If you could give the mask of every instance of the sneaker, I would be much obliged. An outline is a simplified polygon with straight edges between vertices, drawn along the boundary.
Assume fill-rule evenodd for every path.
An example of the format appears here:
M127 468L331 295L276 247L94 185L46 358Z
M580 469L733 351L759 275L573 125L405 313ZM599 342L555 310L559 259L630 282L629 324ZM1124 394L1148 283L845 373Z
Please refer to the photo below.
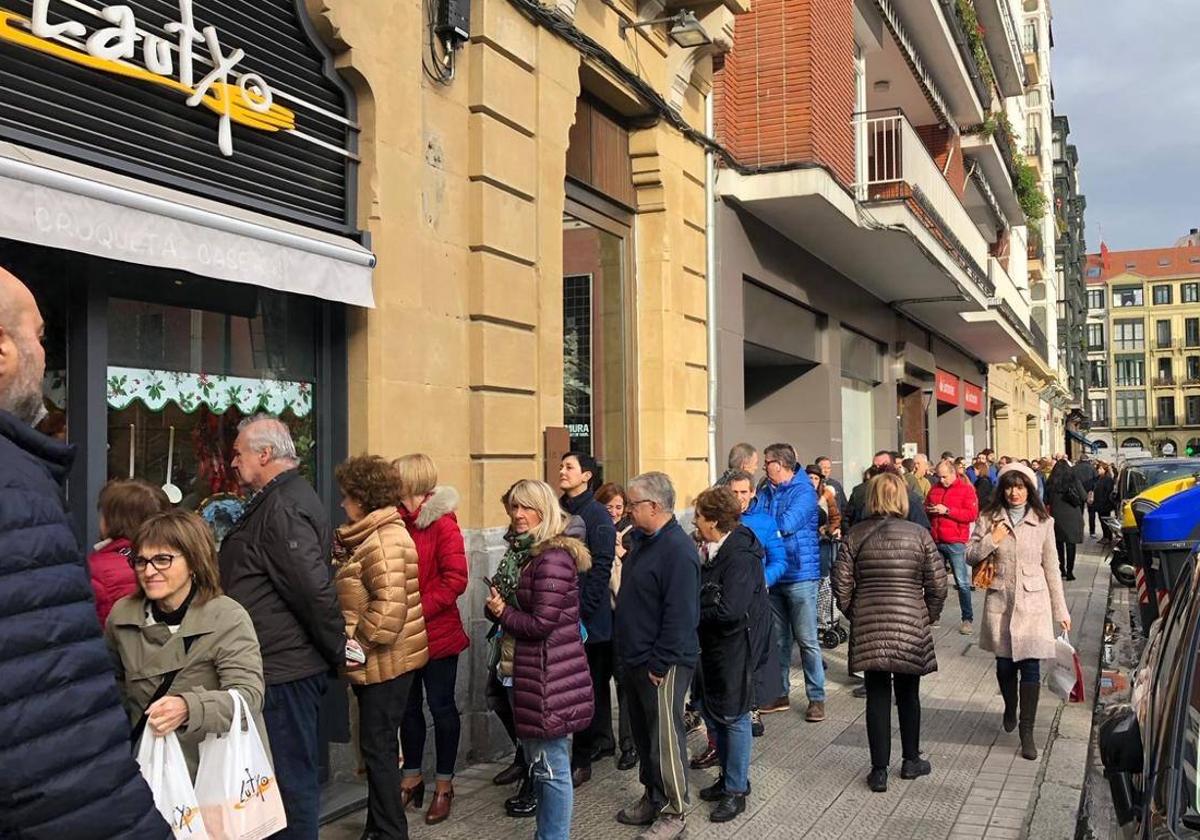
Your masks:
M808 722L821 722L826 719L825 704L823 701L814 701L809 703L808 707L805 714L805 720Z
M712 823L721 823L731 821L745 811L746 805L746 795L729 794L721 798L716 807L711 813L709 818Z
M875 768L870 771L867 780L870 791L881 793L887 791L888 787L888 772L887 768Z
M973 626L972 621L966 620L961 623L959 630L960 634L965 636L969 636L973 634Z
M691 769L706 769L720 765L720 761L716 747L709 744L704 751L690 760L690 765Z
M684 712L683 720L686 733L689 734L700 730L704 725L702 717L698 712L689 710Z
M650 826L658 816L659 808L644 794L635 805L618 812L616 818L619 823L631 826Z
M765 728L761 718L761 713L759 709L755 708L750 711L752 737L759 737L763 736L765 732Z
M790 708L790 702L788 696L784 695L772 701L766 705L760 707L760 714L769 714L779 712L787 712Z
M931 774L931 764L928 760L919 758L914 760L903 760L900 775L902 779L910 780Z
M664 815L659 817L644 831L637 835L636 840L673 840L682 836L685 831L685 822L683 817L678 815Z

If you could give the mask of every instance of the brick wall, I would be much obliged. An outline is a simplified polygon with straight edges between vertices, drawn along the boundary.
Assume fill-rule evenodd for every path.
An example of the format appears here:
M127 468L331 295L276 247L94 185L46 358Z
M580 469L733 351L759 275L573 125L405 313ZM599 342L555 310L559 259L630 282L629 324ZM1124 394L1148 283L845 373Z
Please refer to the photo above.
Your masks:
M851 122L855 101L853 14L852 0L756 0L751 11L736 18L734 46L714 74L716 125L719 140L746 166L764 166L812 162L826 164L843 184L850 187L854 179L854 138Z
M960 138L947 127L938 125L926 125L924 126L915 126L914 129L960 199L964 196L966 174ZM949 157L949 166L946 165Z

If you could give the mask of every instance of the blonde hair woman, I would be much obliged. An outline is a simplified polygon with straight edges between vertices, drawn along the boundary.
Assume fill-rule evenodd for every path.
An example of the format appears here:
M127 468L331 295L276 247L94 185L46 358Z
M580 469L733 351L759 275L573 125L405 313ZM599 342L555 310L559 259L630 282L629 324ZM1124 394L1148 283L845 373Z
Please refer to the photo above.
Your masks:
M867 694L866 719L872 767L867 783L873 792L886 792L891 751L891 699L894 691L899 718L903 756L901 779L914 779L932 772L930 762L920 757L920 678L938 669L930 626L938 620L946 597L946 573L943 560L928 530L906 519L909 512L908 489L902 477L886 472L871 479L867 494L867 518L852 528L833 567L833 586L838 605L850 619L849 670L863 673Z

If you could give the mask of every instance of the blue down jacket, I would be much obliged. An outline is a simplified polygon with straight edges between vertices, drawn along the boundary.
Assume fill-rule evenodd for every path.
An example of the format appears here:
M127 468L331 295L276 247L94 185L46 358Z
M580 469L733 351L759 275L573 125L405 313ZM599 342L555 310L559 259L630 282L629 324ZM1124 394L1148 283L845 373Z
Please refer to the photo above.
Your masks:
M113 838L165 840L172 834L158 812L130 750L130 725L120 702L111 661L99 627L88 572L64 512L61 487L74 456L74 449L36 432L9 413L0 411L0 769L0 837L106 840Z
M769 513L775 519L787 553L788 567L776 583L784 584L821 579L821 571L818 527L818 501L810 479L803 473L796 473L792 479L779 485L768 483L759 491L753 511Z

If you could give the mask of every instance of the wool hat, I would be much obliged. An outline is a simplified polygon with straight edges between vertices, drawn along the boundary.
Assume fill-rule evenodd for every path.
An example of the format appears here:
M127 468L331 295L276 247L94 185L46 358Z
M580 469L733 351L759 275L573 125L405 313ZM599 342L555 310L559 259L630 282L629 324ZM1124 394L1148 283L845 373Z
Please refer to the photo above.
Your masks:
M1023 474L1030 482L1033 487L1037 488L1038 484L1036 476L1032 469L1017 461L1013 461L999 469L999 477L1003 477L1007 473L1013 471L1017 471Z

